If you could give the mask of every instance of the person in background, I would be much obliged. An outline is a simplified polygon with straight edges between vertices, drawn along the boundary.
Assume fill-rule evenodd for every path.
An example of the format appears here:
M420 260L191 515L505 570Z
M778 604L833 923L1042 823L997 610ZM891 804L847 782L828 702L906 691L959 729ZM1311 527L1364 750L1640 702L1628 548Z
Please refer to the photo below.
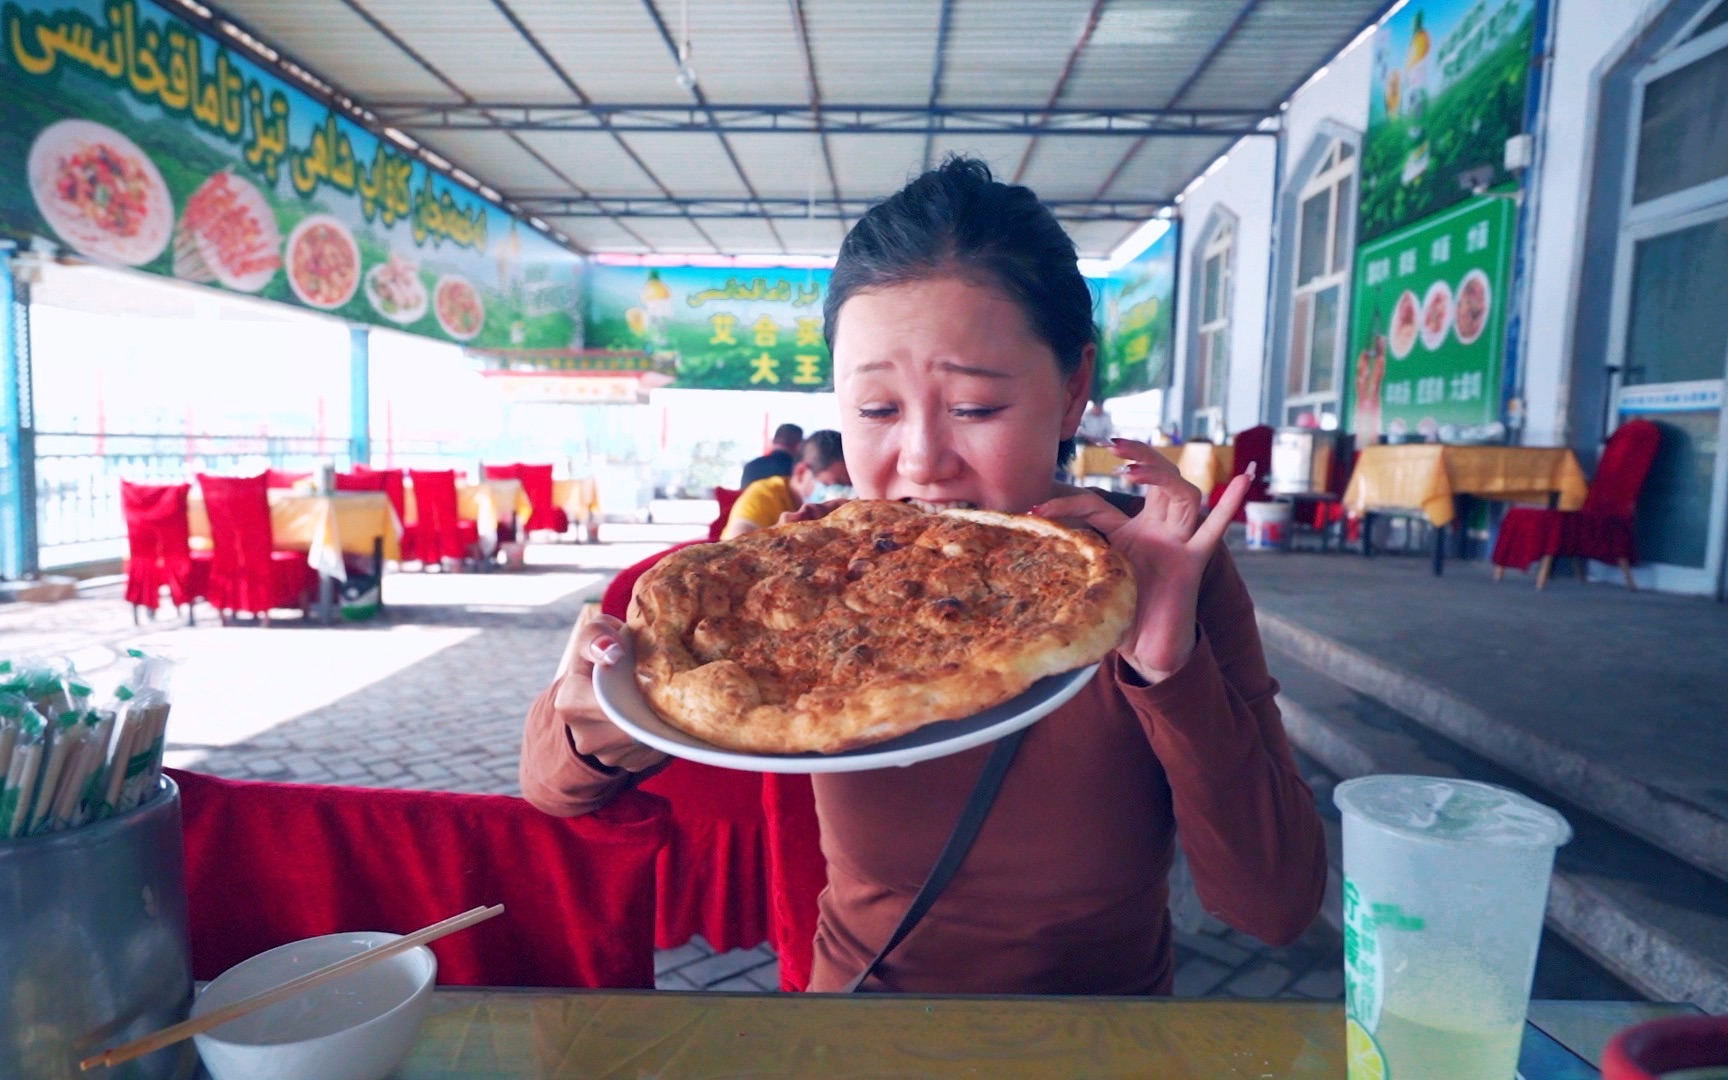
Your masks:
M728 539L777 524L783 514L794 512L812 500L819 489L831 490L834 485L851 485L842 454L842 441L839 431L824 430L815 432L802 444L797 461L789 477L773 476L758 480L746 487L734 504L721 538Z
M769 453L749 461L743 468L739 489L746 489L755 482L770 477L790 477L803 440L803 431L798 425L787 423L779 426L774 433Z
M1081 420L1078 432L1079 439L1088 444L1098 446L1109 445L1113 432L1111 419L1099 401L1093 400L1089 405Z

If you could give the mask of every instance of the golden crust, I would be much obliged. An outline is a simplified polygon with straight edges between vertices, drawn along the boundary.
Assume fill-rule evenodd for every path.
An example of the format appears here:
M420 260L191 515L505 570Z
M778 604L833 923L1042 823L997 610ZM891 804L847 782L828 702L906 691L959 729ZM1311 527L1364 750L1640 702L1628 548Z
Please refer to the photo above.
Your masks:
M1020 694L1039 679L1097 662L1117 645L1132 619L1137 595L1131 568L1100 536L1035 517L971 510L930 513L892 501L853 501L818 521L776 526L725 542L684 548L662 560L640 579L627 618L637 646L637 678L648 701L666 721L716 746L753 753L839 752L893 738L934 722L967 717Z

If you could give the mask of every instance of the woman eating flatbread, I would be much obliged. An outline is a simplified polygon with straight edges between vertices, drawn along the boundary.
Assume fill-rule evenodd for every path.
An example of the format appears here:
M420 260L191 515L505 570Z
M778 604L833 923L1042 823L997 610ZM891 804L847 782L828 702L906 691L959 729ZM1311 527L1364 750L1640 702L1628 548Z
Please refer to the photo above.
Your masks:
M859 497L1040 515L1091 526L1130 562L1139 591L1135 613L1122 642L1078 696L1028 729L969 855L916 930L864 982L860 989L924 993L1170 994L1174 975L1167 887L1178 829L1202 902L1215 917L1272 945L1295 940L1318 913L1327 873L1320 820L1287 743L1249 597L1221 538L1247 493L1251 475L1234 479L1210 516L1202 518L1200 493L1145 444L1113 441L1144 497L1108 496L1053 481L1085 413L1096 354L1092 298L1068 236L1030 190L997 182L981 162L954 158L866 213L844 239L824 306L849 475ZM887 942L950 836L992 750L982 747L910 766L812 777L829 879L821 901L811 990L844 989ZM611 724L594 701L592 666L619 660L624 626L601 616L574 634L560 674L529 712L522 763L523 794L546 812L569 816L590 811L667 761ZM810 505L789 517L819 518L827 507Z

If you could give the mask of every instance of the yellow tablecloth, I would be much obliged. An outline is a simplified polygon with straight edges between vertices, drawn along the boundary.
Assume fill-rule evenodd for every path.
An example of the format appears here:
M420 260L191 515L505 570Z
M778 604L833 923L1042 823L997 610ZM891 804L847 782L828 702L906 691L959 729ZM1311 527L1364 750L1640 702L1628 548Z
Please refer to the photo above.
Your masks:
M1230 478L1234 459L1232 446L1198 442L1156 447L1157 451L1168 460L1177 465L1184 478L1199 488L1203 497L1208 496L1214 487ZM1124 461L1109 447L1079 446L1075 461L1076 478L1111 476Z
M400 526L386 495L380 492L338 492L327 497L285 489L269 490L273 544L278 549L306 550L310 566L329 577L346 580L342 555L372 556L376 539L383 538L385 559L400 560ZM188 500L189 529L194 547L208 547L210 534L208 516L200 491L194 486Z
M597 480L592 477L554 480L554 503L565 511L573 524L598 519L600 510Z
M1285 1080L1336 1080L1346 1073L1344 1008L1341 1003L1107 998L922 998L904 995L721 994L672 992L440 990L408 1059L395 1074L405 1080L528 1080L604 1076L703 1077L707 1076L986 1077L1140 1076L1179 1080L1272 1076ZM1694 1011L1690 1007L1642 1003L1537 1001L1530 1006L1530 1021L1590 1061L1599 1060L1602 1042L1617 1029L1646 1019Z
M1455 517L1454 495L1464 494L1500 501L1545 505L1550 494L1558 493L1560 509L1578 509L1588 492L1588 483L1574 454L1567 448L1411 444L1369 446L1360 453L1344 498L1345 507L1354 514L1386 509L1421 511L1435 527L1448 525Z

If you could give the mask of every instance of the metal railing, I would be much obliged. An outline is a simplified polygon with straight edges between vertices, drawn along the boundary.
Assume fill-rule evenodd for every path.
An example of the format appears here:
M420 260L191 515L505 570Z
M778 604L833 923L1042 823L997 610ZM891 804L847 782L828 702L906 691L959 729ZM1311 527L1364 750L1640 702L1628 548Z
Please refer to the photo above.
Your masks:
M311 472L327 460L344 469L349 462L349 443L344 439L311 436L143 434L36 433L35 465L38 543L43 548L124 539L126 532L120 492L121 479L145 483L191 482L198 472L247 475L271 468Z

